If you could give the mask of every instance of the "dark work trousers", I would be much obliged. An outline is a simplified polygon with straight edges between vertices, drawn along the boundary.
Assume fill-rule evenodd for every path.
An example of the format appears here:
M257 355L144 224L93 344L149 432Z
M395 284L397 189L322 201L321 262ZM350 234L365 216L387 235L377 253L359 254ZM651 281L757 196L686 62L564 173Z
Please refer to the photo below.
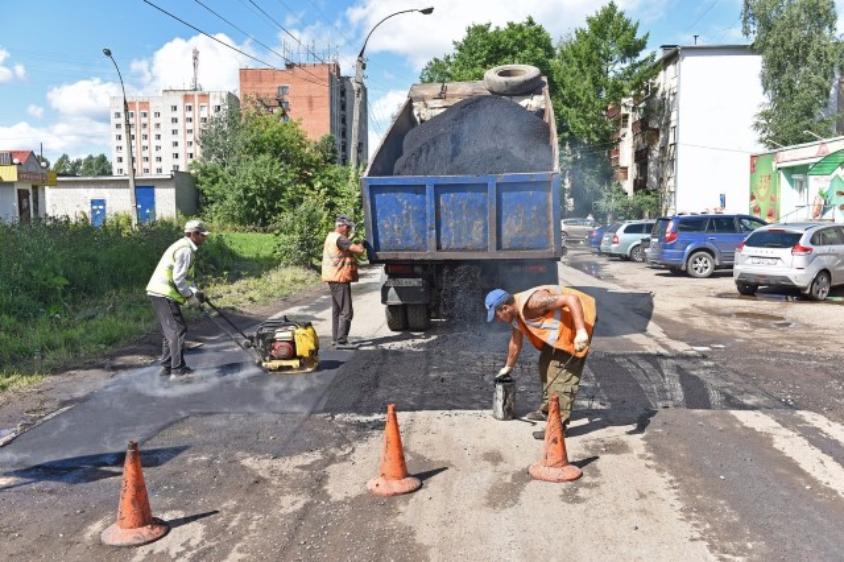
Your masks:
M346 342L349 333L351 322L353 318L353 311L351 287L351 283L342 283L328 282L332 300L332 340L335 342Z
M184 346L187 327L181 311L181 306L173 300L164 297L150 296L151 302L162 331L162 355L159 361L162 367L173 370L185 367L184 354Z

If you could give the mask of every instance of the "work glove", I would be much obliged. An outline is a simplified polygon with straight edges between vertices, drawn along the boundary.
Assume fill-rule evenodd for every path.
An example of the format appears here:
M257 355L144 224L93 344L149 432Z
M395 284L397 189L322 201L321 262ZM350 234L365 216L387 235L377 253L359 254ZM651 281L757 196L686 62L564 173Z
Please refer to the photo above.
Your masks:
M579 329L576 333L574 340L574 348L575 352L581 352L585 350L589 345L589 335L585 329Z
M508 376L512 371L512 367L508 366L505 365L504 367L499 370L496 376L496 379L501 379Z
M190 306L199 307L200 307L202 301L199 300L196 293L195 293L189 297L187 302Z

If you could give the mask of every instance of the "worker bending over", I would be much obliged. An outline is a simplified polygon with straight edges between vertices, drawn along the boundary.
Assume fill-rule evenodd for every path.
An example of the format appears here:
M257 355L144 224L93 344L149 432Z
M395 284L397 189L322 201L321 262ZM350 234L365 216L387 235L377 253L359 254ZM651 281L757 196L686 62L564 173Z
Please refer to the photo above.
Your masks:
M506 363L496 377L504 377L512 371L520 354L525 336L540 351L539 370L542 393L542 403L539 409L527 415L527 419L541 421L547 419L549 396L556 394L559 399L563 426L568 424L583 370L596 320L595 300L582 292L568 288L548 285L537 287L512 295L502 289L496 289L488 293L485 300L488 323L494 319L512 326Z

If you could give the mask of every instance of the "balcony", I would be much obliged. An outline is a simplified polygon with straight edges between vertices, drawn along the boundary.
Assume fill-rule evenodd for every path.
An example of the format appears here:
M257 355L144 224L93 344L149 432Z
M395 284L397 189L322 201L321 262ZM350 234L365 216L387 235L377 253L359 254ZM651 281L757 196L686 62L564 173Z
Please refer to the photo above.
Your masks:
M632 130L633 134L640 134L657 129L656 125L651 123L646 118L642 118L633 122L632 126Z

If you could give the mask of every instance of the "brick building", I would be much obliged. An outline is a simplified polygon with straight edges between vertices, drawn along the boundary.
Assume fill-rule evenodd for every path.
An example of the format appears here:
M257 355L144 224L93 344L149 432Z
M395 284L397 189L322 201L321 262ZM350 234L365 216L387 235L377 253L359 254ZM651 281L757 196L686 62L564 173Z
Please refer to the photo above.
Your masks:
M283 118L297 120L309 138L315 142L327 134L332 134L336 141L340 164L347 164L350 155L354 97L352 79L341 75L339 65L335 62L324 64L288 65L286 69L257 68L240 68L240 96L244 103L253 103L261 109L274 113L282 113ZM368 155L367 138L367 93L364 86L359 139L359 161L365 161Z
M229 105L239 103L237 97L226 91L164 90L160 96L136 97L128 98L129 116L134 152L135 175L161 175L176 171L186 171L191 162L199 157L201 150L198 142L201 130L209 118L226 110ZM112 97L110 101L111 122L112 165L116 176L128 175L128 158L125 153L126 148L122 97Z

